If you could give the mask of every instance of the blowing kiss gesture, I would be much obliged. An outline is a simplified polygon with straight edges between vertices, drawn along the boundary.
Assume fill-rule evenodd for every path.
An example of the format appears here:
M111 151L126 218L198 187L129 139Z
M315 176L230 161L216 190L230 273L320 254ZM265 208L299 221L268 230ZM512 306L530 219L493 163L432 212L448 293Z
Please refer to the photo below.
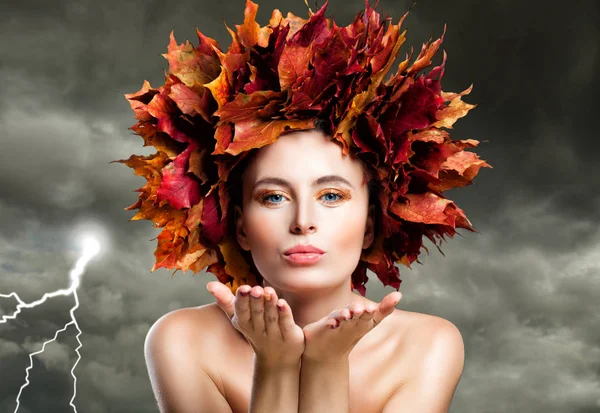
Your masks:
M303 329L305 340L305 347L302 357L317 362L327 362L333 360L347 358L354 347L360 340L365 335L380 323L384 318L393 313L395 305L403 298L401 292L392 292L384 297L380 303L354 303L335 311L315 322L307 325Z
M223 310L236 329L242 333L253 347L257 356L263 360L272 363L287 362L292 363L302 357L317 362L324 362L347 357L359 340L381 322L384 318L393 313L394 307L402 297L401 293L393 292L384 297L380 304L366 303L354 303L344 308L335 311L315 322L307 325L302 329L294 323L289 305L282 299L278 299L274 289L270 287L263 288L259 286L252 287L245 285L239 287L235 297L226 286L218 282L211 282L206 285L209 292L215 296L217 305ZM277 310L277 304L283 304L283 311Z

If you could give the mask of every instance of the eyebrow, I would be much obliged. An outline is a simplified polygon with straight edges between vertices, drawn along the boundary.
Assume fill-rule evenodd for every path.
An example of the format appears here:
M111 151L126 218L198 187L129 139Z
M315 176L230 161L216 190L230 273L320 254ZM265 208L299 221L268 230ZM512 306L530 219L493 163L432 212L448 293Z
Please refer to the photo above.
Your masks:
M315 186L330 183L341 183L349 186L353 189L355 189L353 185L349 181L342 177L337 175L326 175L317 179L312 182L312 186ZM272 184L286 187L291 188L291 183L285 179L274 177L265 177L255 182L253 189L260 185L265 184Z

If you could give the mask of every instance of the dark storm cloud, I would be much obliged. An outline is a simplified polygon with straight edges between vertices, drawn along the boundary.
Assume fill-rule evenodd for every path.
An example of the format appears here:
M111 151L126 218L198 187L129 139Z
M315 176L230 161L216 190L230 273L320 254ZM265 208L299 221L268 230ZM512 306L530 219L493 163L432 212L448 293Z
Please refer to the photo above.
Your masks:
M598 88L600 8L596 2L461 2L419 1L402 26L409 30L400 58L414 45L414 59L425 41L438 38L448 24L443 48L448 54L443 89L459 93L473 83L473 91L464 100L478 105L450 131L453 138L481 140L477 153L495 168L482 170L471 186L450 191L447 196L463 209L480 233L465 232L443 244L444 258L430 242L412 271L401 266L403 299L398 308L437 315L456 323L464 337L466 352L465 369L450 412L479 413L529 412L582 413L600 409L600 324L597 298L600 294L600 176L595 118ZM151 274L158 232L149 221L128 222L135 212L122 209L134 203L145 179L133 175L131 168L109 161L154 153L127 129L136 122L123 94L138 91L146 78L155 88L161 85L170 30L179 42L197 43L195 27L227 48L230 40L221 18L232 28L243 21L243 0L216 2L194 1L117 1L7 2L0 13L0 177L0 293L17 292L24 301L40 299L44 292L68 287L70 270L79 256L75 234L90 223L104 228L106 240L101 256L90 262L78 293L80 305L76 312L82 334L75 405L91 413L157 411L143 359L143 340L153 322L168 311L212 302L203 285L215 276L159 270ZM19 319L0 325L0 411L12 411L32 353L68 321L73 296L53 299L37 309L24 310ZM71 327L34 360L30 387L22 393L19 412L66 411L72 394L71 369L77 359L77 330ZM307 17L304 1L259 1L258 22L266 24L273 8ZM331 0L327 13L340 25L348 25L365 3ZM397 22L411 2L381 1L377 10ZM367 296L377 301L390 291L371 273ZM1 315L11 314L17 302L0 298Z

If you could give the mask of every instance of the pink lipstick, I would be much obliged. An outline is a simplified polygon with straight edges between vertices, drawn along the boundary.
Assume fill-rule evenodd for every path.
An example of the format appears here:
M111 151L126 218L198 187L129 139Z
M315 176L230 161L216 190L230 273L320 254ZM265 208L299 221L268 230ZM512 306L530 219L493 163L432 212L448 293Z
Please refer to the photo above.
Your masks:
M317 263L321 259L324 254L318 253L295 253L291 254L284 254L285 259L295 264L302 265L311 265Z

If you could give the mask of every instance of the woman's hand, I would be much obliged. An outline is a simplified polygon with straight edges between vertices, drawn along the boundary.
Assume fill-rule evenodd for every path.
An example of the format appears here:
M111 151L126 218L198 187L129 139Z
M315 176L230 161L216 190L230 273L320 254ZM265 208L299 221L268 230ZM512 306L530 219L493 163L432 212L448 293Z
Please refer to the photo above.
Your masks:
M303 329L305 340L305 349L302 357L318 362L334 362L347 358L351 351L361 338L379 324L384 318L393 313L394 308L403 296L400 292L391 292L378 304L369 304L355 303L343 309L335 311L315 322L307 325Z
M219 282L209 282L206 289L215 296L217 305L223 310L233 325L246 339L252 347L258 359L268 365L292 365L297 366L304 350L304 332L294 321L291 309L284 299L278 299L275 291L272 287L268 287L241 285L236 291L236 297L231 293L230 289Z

